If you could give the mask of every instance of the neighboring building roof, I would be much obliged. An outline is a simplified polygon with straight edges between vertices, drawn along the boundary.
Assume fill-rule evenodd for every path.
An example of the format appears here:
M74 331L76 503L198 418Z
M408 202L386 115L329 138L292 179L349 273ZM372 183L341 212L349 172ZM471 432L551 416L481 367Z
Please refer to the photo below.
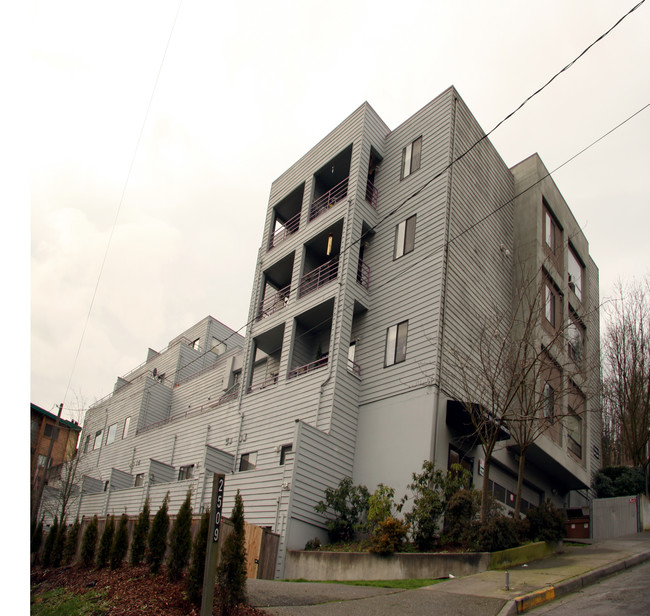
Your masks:
M56 421L57 416L32 403L30 403L31 411L42 415L45 417ZM64 426L74 431L80 432L82 427L75 422L63 419L59 419L59 425Z

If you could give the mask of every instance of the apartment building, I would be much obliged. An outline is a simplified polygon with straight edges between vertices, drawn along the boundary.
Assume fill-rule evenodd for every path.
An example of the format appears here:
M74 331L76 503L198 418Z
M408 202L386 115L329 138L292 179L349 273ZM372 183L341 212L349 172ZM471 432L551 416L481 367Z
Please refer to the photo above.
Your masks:
M373 490L379 482L394 487L399 498L425 459L442 468L459 461L469 468L478 487L486 465L481 448L468 434L458 361L475 361L478 325L487 312L516 313L515 301L525 263L546 298L540 309L540 339L560 331L562 321L576 324L546 344L554 375L538 386L549 401L549 428L528 451L523 509L549 496L559 507L580 504L598 466L599 422L598 367L585 360L577 374L562 372L568 359L599 357L597 269L589 255L588 244L559 191L536 154L509 170L453 86L392 131L366 102L272 183L244 338L209 316L173 340L164 352L149 350L145 363L118 380L113 392L88 410L81 441L79 514L138 513L147 496L154 512L168 491L173 513L191 487L195 513L208 505L212 472L226 473L226 516L239 489L244 499L247 522L269 527L282 537L275 575L282 577L286 548L300 548L315 535L326 541L325 520L313 510L325 491L347 476ZM513 506L519 452L505 428L490 463L490 491L507 506ZM570 386L571 394L558 395Z

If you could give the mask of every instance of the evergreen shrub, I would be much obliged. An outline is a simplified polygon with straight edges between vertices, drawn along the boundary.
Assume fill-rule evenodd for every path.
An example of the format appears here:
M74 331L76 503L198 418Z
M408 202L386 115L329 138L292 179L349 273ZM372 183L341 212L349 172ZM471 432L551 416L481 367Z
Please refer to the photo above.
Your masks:
M202 514L199 530L193 540L191 561L186 582L186 589L189 600L196 606L200 606L202 599L202 592L209 526L210 522L210 511L209 508Z
M131 545L130 559L130 563L135 566L139 565L143 561L147 544L147 540L150 524L150 515L149 500L147 496L142 510L139 515L134 527Z
M128 516L122 513L117 530L115 533L111 547L110 554L110 568L114 570L120 567L128 551L128 543L129 539L128 534Z
M246 602L246 557L245 540L244 509L243 500L238 490L230 520L233 525L233 530L226 538L222 547L221 562L217 570L217 580L219 588L219 600L221 616L229 616L236 613L237 606Z
M105 524L103 532L100 539L97 555L97 568L104 568L109 562L111 549L115 532L114 516L108 515Z
M167 538L169 527L168 505L169 493L167 493L160 508L154 517L153 521L150 528L148 540L148 556L147 560L151 573L155 574L159 572L162 565L167 547Z
M175 519L170 534L170 555L167 563L168 569L168 576L171 581L179 580L188 563L191 551L192 538L191 535L192 513L191 500L191 488L187 493L186 498L181 506Z
M87 568L93 565L94 562L98 536L98 517L95 515L84 531L82 539L81 552L81 562L83 566Z

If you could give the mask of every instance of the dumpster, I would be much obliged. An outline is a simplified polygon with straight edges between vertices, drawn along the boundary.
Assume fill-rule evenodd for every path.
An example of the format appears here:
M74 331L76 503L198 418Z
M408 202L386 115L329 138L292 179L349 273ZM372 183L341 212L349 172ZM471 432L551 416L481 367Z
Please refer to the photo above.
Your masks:
M569 539L590 539L590 520L589 515L584 514L582 509L567 509L566 536Z

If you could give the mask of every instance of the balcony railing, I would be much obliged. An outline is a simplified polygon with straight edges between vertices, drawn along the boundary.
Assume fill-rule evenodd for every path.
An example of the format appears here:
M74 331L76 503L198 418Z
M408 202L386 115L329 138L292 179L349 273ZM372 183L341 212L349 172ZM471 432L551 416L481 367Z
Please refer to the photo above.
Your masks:
M356 278L357 282L361 285L367 290L369 290L370 278L370 268L363 260L359 259L357 270L357 274Z
M307 273L301 278L298 293L298 298L306 295L326 284L332 280L336 279L338 272L338 256L337 256L319 267Z
M378 190L374 185L371 180L368 179L367 182L365 200L376 210L378 206Z
M300 212L299 212L287 221L279 228L273 231L269 239L269 244L268 248L269 250L285 241L288 237L299 229L300 217Z
M326 193L322 195L313 201L310 208L309 221L313 220L322 213L335 205L339 201L343 199L347 196L348 184L349 177L344 179Z
M353 374L359 378L361 378L361 366L352 360L348 358L348 362L347 366L349 371Z
M247 389L247 393L251 393L251 392L264 389L278 382L278 376L279 375L275 374L270 376L270 377L259 383L251 384Z
M326 355L319 359L312 362L308 364L292 369L288 374L288 380L302 374L310 372L328 364L328 356Z
M284 288L270 294L261 301L258 309L257 320L260 320L272 314L285 307L288 304L291 288L290 284Z
M582 457L582 448L581 444L574 440L572 436L568 435L567 440L567 446L568 450L572 452L576 456L581 459Z

